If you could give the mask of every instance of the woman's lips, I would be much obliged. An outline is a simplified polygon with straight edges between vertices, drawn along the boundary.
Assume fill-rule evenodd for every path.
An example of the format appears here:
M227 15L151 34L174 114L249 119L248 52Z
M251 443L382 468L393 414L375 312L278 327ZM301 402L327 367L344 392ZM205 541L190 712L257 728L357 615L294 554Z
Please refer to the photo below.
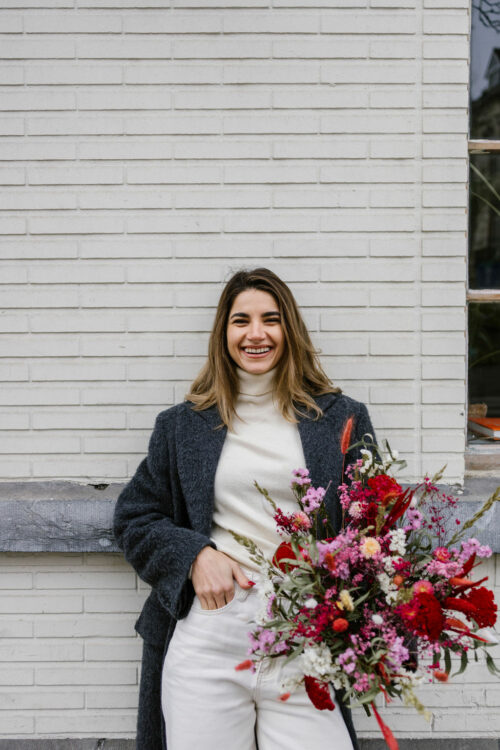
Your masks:
M263 358L271 353L274 350L270 347L267 351L259 353L255 353L249 352L242 348L241 350L245 356L246 356L253 359Z

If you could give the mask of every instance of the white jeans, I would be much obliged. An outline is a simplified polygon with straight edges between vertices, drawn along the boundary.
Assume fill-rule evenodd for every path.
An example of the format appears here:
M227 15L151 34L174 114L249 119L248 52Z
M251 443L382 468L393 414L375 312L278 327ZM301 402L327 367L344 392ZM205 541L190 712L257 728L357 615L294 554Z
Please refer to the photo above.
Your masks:
M311 703L303 686L297 689L285 703L279 700L281 680L293 669L293 662L284 666L282 657L259 665L256 671L235 671L235 666L246 658L249 642L247 634L252 628L251 619L261 604L257 592L258 582L252 589L244 590L235 582L235 596L227 605L215 610L203 610L197 596L187 617L178 621L164 661L162 677L162 708L165 719L168 750L220 750L221 746L235 750L301 750L305 747L315 748L326 747L336 750L352 750L352 743L337 703L334 711L318 710ZM256 575L251 571L247 571L251 579L256 580Z

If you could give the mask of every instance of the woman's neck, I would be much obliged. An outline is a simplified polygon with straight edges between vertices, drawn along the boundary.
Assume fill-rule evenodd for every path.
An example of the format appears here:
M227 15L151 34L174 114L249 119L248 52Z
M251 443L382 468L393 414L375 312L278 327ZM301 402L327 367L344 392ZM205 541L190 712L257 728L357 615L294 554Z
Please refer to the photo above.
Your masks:
M277 369L276 367L264 373L258 374L251 373L237 367L237 371L239 384L238 389L239 393L245 395L257 396L272 392L274 383L273 383Z

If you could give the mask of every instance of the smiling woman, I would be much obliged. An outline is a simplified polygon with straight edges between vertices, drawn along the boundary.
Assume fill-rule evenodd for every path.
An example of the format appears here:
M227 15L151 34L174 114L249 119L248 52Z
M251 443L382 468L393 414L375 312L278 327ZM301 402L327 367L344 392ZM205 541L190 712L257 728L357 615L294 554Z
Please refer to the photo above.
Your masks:
M338 711L316 711L304 689L284 703L278 700L289 665L264 675L234 669L246 656L250 623L257 614L262 586L257 565L245 548L235 542L232 531L250 538L271 558L281 541L270 509L253 486L258 479L285 513L296 509L289 482L293 470L307 465L314 484L339 486L342 470L340 436L347 418L355 422L352 444L373 429L365 406L342 394L325 375L290 288L269 269L236 272L222 291L209 342L207 362L193 384L185 402L158 414L148 454L116 502L114 529L117 542L141 577L153 587L136 627L144 638L137 744L137 750L189 750L196 746L214 750L222 745L243 750L274 750L285 745L290 750L302 748L304 735L312 747L331 745L340 750L358 748L350 714L344 703L331 693ZM340 529L341 513L337 496L331 491L325 506L335 529ZM355 449L349 460L358 458Z

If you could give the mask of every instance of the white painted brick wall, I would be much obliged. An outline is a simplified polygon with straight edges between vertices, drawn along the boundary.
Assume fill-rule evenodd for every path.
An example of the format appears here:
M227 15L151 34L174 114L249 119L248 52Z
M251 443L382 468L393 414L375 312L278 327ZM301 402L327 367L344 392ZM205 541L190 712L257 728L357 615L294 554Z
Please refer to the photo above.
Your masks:
M412 0L385 0L366 6L364 0L279 1L268 7L266 0L152 2L146 7L128 0L85 0L76 10L70 0L3 0L0 11L1 184L0 197L2 336L0 470L3 479L60 477L91 482L120 480L132 474L145 447L156 412L180 398L198 370L222 282L239 266L268 265L287 278L303 308L329 375L349 394L368 401L375 423L409 460L407 476L416 477L448 462L448 479L462 480L464 435L466 163L468 54L468 9L462 0L429 0L424 7ZM451 422L429 426L423 419L427 403L438 404L442 393ZM413 419L397 426L386 414L398 411L401 395L412 408ZM93 438L97 435L108 450L100 458Z
M139 580L119 554L24 554L2 553L0 557L0 656L2 663L0 674L0 737L92 737L99 736L130 737L134 735L138 694L138 682L142 642L132 628L149 588ZM500 729L498 710L500 691L497 681L490 680L485 664L472 664L466 673L445 685L428 683L419 690L419 697L432 714L431 724L398 703L384 708L384 717L398 737L430 738L459 737L497 737ZM355 710L355 724L361 737L379 736L375 721L366 717L363 711ZM489 575L498 600L500 596L500 560L484 562L480 574Z
M408 461L407 479L448 464L447 479L461 482L464 468L466 215L468 102L468 4L463 0L273 0L150 0L79 0L77 9L73 0L2 0L0 7L0 309L0 425L0 477L4 479L69 479L86 482L121 481L132 475L144 453L156 413L182 398L203 360L214 308L225 278L242 266L267 265L284 277L296 294L330 377L349 394L367 402L380 438L386 436ZM0 675L0 723L3 736L133 736L139 644L132 627L147 590L118 555L1 555L1 655L7 658ZM389 721L400 736L497 736L498 688L479 670L450 686L426 689L426 701L433 711L432 729L397 706ZM356 720L364 735L378 735L360 713ZM476 720L463 707L475 704Z

